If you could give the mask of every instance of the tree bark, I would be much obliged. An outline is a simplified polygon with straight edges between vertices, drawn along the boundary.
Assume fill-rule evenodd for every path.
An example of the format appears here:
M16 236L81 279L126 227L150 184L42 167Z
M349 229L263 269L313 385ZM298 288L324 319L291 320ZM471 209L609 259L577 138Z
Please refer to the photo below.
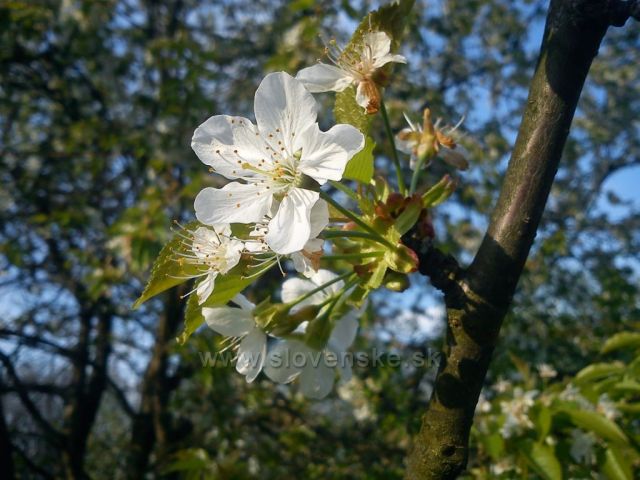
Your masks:
M460 269L453 258L444 256L420 238L406 239L420 256L421 272L430 276L433 284L444 292L448 323L445 348L434 386L434 391L407 461L406 479L454 479L465 469L468 458L468 441L476 404L487 372L503 319L508 309L535 236L553 182L585 79L609 25L623 25L637 6L635 2L620 2L609 0L551 0L542 45L521 124L500 194L483 241L471 265L465 270Z
M5 418L3 402L2 396L0 396L0 478L9 480L14 478L14 473L13 450ZM0 376L0 384L3 384L2 379Z
M185 291L184 287L179 287L171 290L166 294L164 312L158 323L155 345L142 383L140 404L138 413L134 416L130 444L127 473L129 478L134 479L143 478L148 469L148 464L155 447L163 454L166 444L175 439L171 438L172 427L167 407L170 394L178 385L176 379L168 375L168 355L170 347L174 344L177 331L183 317L183 302L181 302L181 293Z

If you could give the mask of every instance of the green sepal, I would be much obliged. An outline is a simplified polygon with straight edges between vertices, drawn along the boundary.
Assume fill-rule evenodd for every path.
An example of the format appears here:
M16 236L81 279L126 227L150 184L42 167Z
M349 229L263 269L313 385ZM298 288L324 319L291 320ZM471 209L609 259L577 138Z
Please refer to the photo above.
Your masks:
M445 175L441 180L422 195L423 208L431 208L437 206L451 196L451 194L455 191L456 185L455 181L448 175Z
M384 257L384 262L385 268L387 267L396 272L407 274L407 273L411 273L417 270L419 263L419 259L414 251L404 245L400 244L395 249L386 251Z

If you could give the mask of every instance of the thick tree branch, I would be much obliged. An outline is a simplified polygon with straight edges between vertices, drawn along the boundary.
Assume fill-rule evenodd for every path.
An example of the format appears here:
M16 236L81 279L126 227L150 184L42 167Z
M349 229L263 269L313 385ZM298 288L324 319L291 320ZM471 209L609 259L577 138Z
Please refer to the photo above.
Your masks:
M434 267L424 266L425 273L429 274L436 287L444 290L448 317L447 342L435 384L434 392L408 460L406 479L454 479L463 471L467 463L469 434L475 409L504 316L510 304L539 224L559 163L584 81L609 24L621 25L636 11L636 2L621 2L609 0L552 0L549 11L540 54L519 132L497 204L492 215L488 230L473 262L467 271L441 274L432 271L439 263L447 267L452 264L431 251L424 252L421 262L436 262Z

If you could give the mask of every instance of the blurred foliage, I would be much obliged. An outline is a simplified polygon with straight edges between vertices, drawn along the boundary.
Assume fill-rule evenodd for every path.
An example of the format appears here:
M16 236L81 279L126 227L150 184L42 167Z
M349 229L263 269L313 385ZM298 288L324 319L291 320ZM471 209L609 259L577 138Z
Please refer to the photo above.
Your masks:
M0 326L0 393L18 478L70 477L120 478L184 476L190 478L402 478L404 455L430 393L434 364L391 366L389 361L355 368L355 379L321 403L304 401L290 389L259 381L248 387L229 365L203 366L201 354L223 349L212 332L202 331L182 348L174 341L182 327L178 293L172 290L133 312L130 307L141 292L150 263L170 236L171 220L192 221L192 200L201 187L215 183L188 147L192 130L211 114L251 111L253 92L266 71L297 71L322 55L321 35L345 44L360 20L380 3L331 1L59 0L13 1L0 2ZM544 220L497 350L474 432L469 476L481 478L558 478L558 464L564 478L631 478L638 472L638 352L634 337L640 318L637 254L640 240L638 205L625 202L611 186L640 165L640 76L640 42L635 28L611 29L589 76ZM404 127L402 110L417 115L425 105L449 123L465 115L463 144L472 168L460 178L451 206L433 210L438 243L465 263L475 253L502 178L534 65L547 1L441 0L415 3L400 51L410 62L395 69L384 94L394 131ZM435 318L440 297L418 276L404 296L378 294L354 350L408 359L417 354L435 358L441 339L419 327L426 309ZM390 148L383 138L373 138L380 152L375 165L390 180ZM509 437L501 433L515 402L532 403L517 420ZM429 184L450 172L438 163L430 166ZM327 112L334 106L332 94L318 96ZM542 379L542 364L549 364L558 376Z

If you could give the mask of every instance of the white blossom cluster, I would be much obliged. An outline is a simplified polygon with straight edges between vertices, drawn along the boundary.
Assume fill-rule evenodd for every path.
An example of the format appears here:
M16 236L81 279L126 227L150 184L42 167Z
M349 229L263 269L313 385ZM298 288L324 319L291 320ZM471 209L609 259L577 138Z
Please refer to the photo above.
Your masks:
M320 198L320 188L329 181L341 181L347 162L365 146L364 134L351 125L339 124L326 131L320 130L317 120L317 104L311 92L341 91L350 85L355 85L357 102L370 114L379 92L373 78L377 71L388 62L405 62L404 57L390 54L391 39L383 31L365 34L356 55L339 51L329 57L336 65L321 64L301 70L295 78L282 72L268 74L257 88L254 101L255 123L243 116L213 115L195 130L191 145L200 160L214 172L231 181L221 188L205 187L195 198L195 216L202 225L188 235L192 246L186 260L197 266L199 281L195 291L208 327L229 339L229 345L237 350L236 369L251 383L261 371L274 381L285 384L299 378L301 392L311 398L322 398L332 390L336 376L345 382L352 374L341 362L329 362L336 357L343 356L354 340L358 325L358 311L352 310L338 319L331 318L331 332L321 348L309 346L305 340L305 326L310 322L302 322L287 338L278 338L255 318L256 306L239 294L232 299L233 306L206 307L206 302L215 290L217 277L226 274L247 257L254 259L254 264L276 262L290 257L296 270L306 277L286 280L282 288L282 302L293 302L292 315L305 306L316 305L319 309L318 315L328 315L326 301L347 287L334 273L319 269L319 259L323 252L323 240L317 237L329 224L328 204ZM233 235L234 225L249 225L245 235ZM307 360L293 365L294 357Z

